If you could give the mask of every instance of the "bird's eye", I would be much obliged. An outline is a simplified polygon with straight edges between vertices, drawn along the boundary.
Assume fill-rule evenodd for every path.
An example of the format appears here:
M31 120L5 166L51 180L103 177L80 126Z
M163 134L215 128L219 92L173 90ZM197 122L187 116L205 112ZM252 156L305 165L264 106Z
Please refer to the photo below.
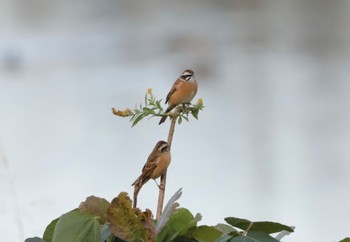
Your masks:
M157 148L158 151L162 152L166 152L168 148L168 144L166 142L159 144L159 146Z
M192 75L188 74L184 74L183 76L182 74L182 78L186 80L186 81L190 80L190 79Z
M164 146L161 148L161 152L166 152L168 147L169 146Z

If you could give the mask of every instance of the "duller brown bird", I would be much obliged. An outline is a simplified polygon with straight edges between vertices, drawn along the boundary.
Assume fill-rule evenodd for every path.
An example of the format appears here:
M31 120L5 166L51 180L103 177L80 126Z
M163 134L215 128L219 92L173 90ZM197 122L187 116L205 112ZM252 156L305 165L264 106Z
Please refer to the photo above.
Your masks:
M149 156L142 170L142 174L136 179L132 185L134 188L134 200L133 207L136 208L137 204L137 197L141 187L151 179L156 179L163 175L166 171L171 161L171 155L168 143L164 141L159 141L155 146L153 150ZM158 185L157 183L158 187L161 187Z
M173 109L178 105L181 104L185 104L190 103L196 94L197 93L198 85L195 78L194 73L193 71L188 69L189 70L185 70L175 82L169 92L166 98L166 102L164 103L168 103L168 106L165 112L166 113L170 112ZM159 124L163 123L166 120L167 116L163 116L160 121Z

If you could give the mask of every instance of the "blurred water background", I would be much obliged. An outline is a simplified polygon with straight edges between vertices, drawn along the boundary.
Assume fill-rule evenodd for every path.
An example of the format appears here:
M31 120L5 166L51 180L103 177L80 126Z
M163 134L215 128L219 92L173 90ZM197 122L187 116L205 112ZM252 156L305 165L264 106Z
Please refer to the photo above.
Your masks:
M139 174L148 155L157 141L167 137L169 123L159 126L156 119L144 122L131 129L129 121L111 115L111 107L125 108L141 102L148 87L152 87L155 95L164 99L171 85L184 69L193 68L200 86L197 97L203 97L206 108L199 115L199 121L185 122L176 128L173 145L173 160L168 173L166 200L181 186L184 192L180 204L195 213L200 212L203 216L202 224L213 225L224 222L224 217L233 216L256 220L270 220L296 226L296 232L282 241L336 241L350 235L350 148L350 2L321 0L301 1L216 0L164 1L157 0L143 1L90 1L0 0L0 241L21 242L27 237L41 236L46 226L52 220L76 207L89 195L96 195L110 200L121 191L132 193L131 184ZM151 182L139 194L139 206L156 210L157 187Z

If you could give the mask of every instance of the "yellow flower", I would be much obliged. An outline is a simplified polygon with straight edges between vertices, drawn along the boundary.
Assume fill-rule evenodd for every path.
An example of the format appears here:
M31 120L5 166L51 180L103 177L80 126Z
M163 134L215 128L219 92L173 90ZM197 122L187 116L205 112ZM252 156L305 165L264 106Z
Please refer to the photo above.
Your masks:
M127 116L133 115L133 113L131 109L128 108L124 110L124 114Z
M127 117L133 115L133 114L132 110L128 108L124 110L118 110L114 108L112 108L113 115L114 114L118 116L125 117Z
M197 105L201 107L203 107L203 99L201 98L200 97L197 101Z
M147 90L147 94L152 95L152 88L148 88Z

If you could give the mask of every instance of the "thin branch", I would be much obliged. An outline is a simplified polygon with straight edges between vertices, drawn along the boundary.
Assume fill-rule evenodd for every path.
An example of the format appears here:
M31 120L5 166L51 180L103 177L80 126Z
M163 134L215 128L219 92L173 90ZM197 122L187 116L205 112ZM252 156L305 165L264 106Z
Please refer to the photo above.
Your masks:
M162 213L165 194L167 170L161 177L160 189L159 190L158 203L156 217L157 221L161 216L161 212ZM169 150L171 150L171 146L175 128L176 121L180 113L180 111L179 106L172 115L171 113L171 123L169 131L168 138L167 142L169 146Z
M180 124L184 118L188 122L190 113L196 119L198 119L198 114L204 107L202 98L199 98L196 104L192 104L188 103L186 104L180 105L176 108L174 112L164 113L164 109L161 105L161 100L157 100L153 94L151 88L149 88L145 96L144 104L137 105L133 110L128 108L123 110L118 110L112 107L112 113L117 116L124 117L130 117L130 121L132 122L132 127L139 123L142 119L148 116L150 118L155 117L159 117L170 116L171 120L170 131L169 129L168 139L169 151L172 143L176 121ZM157 209L156 218L159 219L162 212L165 191L166 179L167 172L161 176L161 182L159 188L159 193ZM136 204L137 194L138 193L134 193L134 204Z

